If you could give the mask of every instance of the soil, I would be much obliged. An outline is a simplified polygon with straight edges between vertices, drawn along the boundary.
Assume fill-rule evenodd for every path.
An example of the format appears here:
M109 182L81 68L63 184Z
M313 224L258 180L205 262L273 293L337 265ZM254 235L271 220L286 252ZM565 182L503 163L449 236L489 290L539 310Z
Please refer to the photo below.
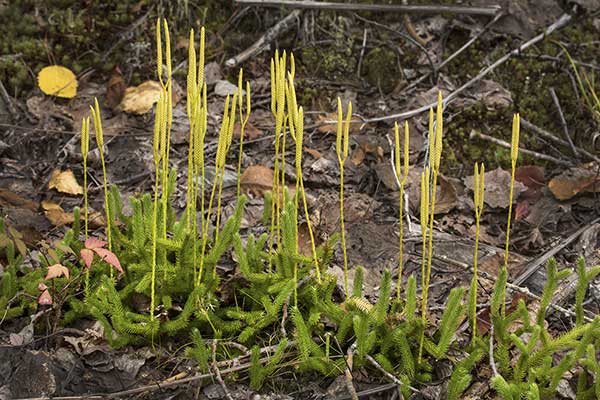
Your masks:
M175 205L185 209L188 124L185 107L188 29L204 23L207 31L207 72L210 68L207 158L213 160L224 98L214 90L220 80L236 83L239 66L252 87L253 110L242 160L243 171L254 164L273 169L273 119L270 109L269 62L276 48L294 53L296 60L296 89L306 116L304 175L313 225L319 243L339 232L339 167L335 150L335 127L326 123L335 117L337 98L352 102L355 117L366 122L351 132L350 153L345 172L347 245L352 279L356 265L364 266L367 299L376 300L383 270L398 266L398 190L390 160L394 119L372 123L368 120L411 110L432 102L440 89L447 96L496 60L545 29L567 11L574 13L574 21L501 65L454 99L445 110L442 173L435 226L435 253L430 296L433 321L440 316L451 288L470 285L475 229L472 194L474 162L485 162L486 171L494 171L486 183L487 203L481 225L480 269L491 277L481 283L488 294L503 262L508 200L504 183L511 166L509 149L477 137L481 134L511 143L511 118L517 111L522 118L563 141L552 140L531 129L521 129L521 147L532 151L520 156L517 177L521 187L516 196L510 246L510 280L540 295L545 279L543 265L523 279L527 269L553 250L561 268L572 268L580 255L591 265L600 264L600 214L597 177L600 172L600 113L586 102L592 92L600 93L600 80L592 78L600 69L600 4L596 1L512 0L464 2L460 4L500 4L506 15L489 27L490 17L446 13L412 15L304 10L291 31L275 39L269 48L235 68L227 68L224 61L242 52L291 11L284 8L264 8L220 1L46 1L20 0L0 3L0 15L8 16L0 28L0 218L17 231L28 250L24 263L34 269L40 265L38 259L70 225L51 217L46 204L58 204L68 215L83 199L48 187L54 170L72 170L78 183L84 183L79 137L81 124L96 96L101 104L105 137L108 181L118 185L123 197L153 191L152 133L154 124L153 112L135 116L113 106L115 81L131 87L156 78L154 26L159 15L169 19L179 100L174 109L172 164L179 171ZM20 317L0 321L0 399L124 392L112 397L162 399L225 399L220 385L208 378L156 391L156 383L192 376L196 364L183 353L184 340L163 341L152 347L110 348L91 319L61 327L31 310ZM229 393L236 399L346 398L345 380L298 373L292 367L271 379L258 394L250 389L246 375L233 373L226 378ZM420 275L421 241L418 213L420 172L427 157L427 113L410 118L410 172L406 188L411 227L405 223L404 273ZM38 71L52 63L69 67L78 76L78 94L73 100L44 95L35 83ZM103 212L102 171L97 151L88 157L88 190L91 209ZM252 183L246 188L252 195L243 219L245 234L265 231L260 222L263 206L260 184ZM395 392L385 379L357 370L356 387L370 398L393 398ZM231 213L236 193L237 150L230 153L224 191L225 214ZM593 281L586 295L586 312L593 317L600 311L600 280ZM573 319L555 312L548 320L557 333L572 325ZM342 250L336 245L331 270L342 280ZM479 389L490 399L495 395L476 381L464 396L476 397ZM436 67L477 34L478 38L443 68ZM441 398L432 384L418 398ZM289 147L289 184L294 183L293 152ZM0 245L0 277L6 264L6 250ZM575 301L573 292L561 300L567 309ZM580 86L567 52L584 80ZM557 187L576 194L565 197L557 195ZM444 364L434 374L442 382ZM208 166L207 179L212 180L214 166ZM226 261L221 272L230 273ZM565 144L567 133L573 145Z

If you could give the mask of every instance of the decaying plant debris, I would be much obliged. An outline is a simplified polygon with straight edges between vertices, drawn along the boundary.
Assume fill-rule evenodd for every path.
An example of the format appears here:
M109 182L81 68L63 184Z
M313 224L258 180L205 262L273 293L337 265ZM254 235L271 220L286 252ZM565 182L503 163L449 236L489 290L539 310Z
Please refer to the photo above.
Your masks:
M425 54L412 71L398 64L398 79L373 80L392 53L369 47L373 29L398 32L367 15L352 15L366 27L358 37L349 17L339 14L339 26L311 8L311 2L301 2L309 11L282 12L273 29L225 64L244 63L245 70L227 70L230 84L214 62L215 35L204 28L182 35L162 18L155 19L156 78L127 91L121 68L115 68L105 89L92 82L80 83L70 104L51 97L32 97L26 101L31 122L34 115L48 131L71 132L58 150L59 165L42 185L54 190L39 205L13 192L26 175L9 160L18 158L23 144L15 141L24 108L3 89L10 119L0 150L8 156L3 182L13 184L0 191L1 326L4 342L0 355L8 370L0 374L1 393L11 398L122 397L244 398L255 392L302 398L358 398L364 396L411 398L596 398L600 395L597 316L598 234L595 140L571 134L579 119L561 109L576 104L597 130L597 93L592 74L598 59L578 60L582 50L550 38L575 19L593 27L597 18L582 3L548 23L542 35L531 34L490 55L486 67L455 85L441 68L475 46L487 30L510 19L505 8L489 8L491 21L445 61L433 38L449 26L434 28L435 18L404 17L408 48ZM553 49L550 59L572 78L573 100L551 87L549 96L563 140L530 122L544 120L530 110L531 101L495 83L531 49ZM275 50L265 68L257 59L278 36L293 29L295 20L304 21L302 32L314 34L314 23L336 26L331 48L346 48L348 52L314 58L315 46L292 51ZM351 64L377 91L347 90L342 72ZM331 81L324 98L311 88L311 59ZM488 119L510 133L497 140L481 125ZM35 215L38 209L59 229L47 234ZM540 147L529 132L540 133L562 148ZM379 111L361 114L368 97L379 97ZM457 164L469 171L472 157L476 160L473 177L451 173ZM152 4L135 24L142 24L153 11L173 12ZM466 17L479 8L446 8ZM321 107L333 113L316 117L306 110ZM402 92L417 94L412 101L397 101ZM83 195L72 171L84 178ZM387 136L383 122L397 120ZM318 382L298 390L293 382ZM500 150L474 138L509 147ZM244 19L245 7L233 14ZM555 234L568 229L563 241ZM133 108L140 117L125 116ZM119 99L129 95L126 108Z

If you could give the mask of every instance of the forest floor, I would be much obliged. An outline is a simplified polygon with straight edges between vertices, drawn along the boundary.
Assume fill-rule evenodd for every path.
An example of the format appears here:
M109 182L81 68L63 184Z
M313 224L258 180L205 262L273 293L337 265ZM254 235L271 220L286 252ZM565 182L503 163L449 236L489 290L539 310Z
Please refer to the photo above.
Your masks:
M289 28L273 38L265 49L236 64L236 57L294 11L219 1L129 1L75 2L65 9L63 1L0 1L0 14L11 16L0 30L0 215L26 248L25 264L36 268L38 256L62 236L73 218L73 207L82 205L82 195L55 188L58 173L72 171L79 185L84 181L79 138L82 119L97 96L104 120L108 182L118 186L124 198L153 190L154 170L152 155L153 110L137 115L118 108L126 88L156 79L154 30L157 16L165 16L170 23L176 85L173 117L172 164L180 172L174 204L185 209L188 126L185 102L188 28L206 25L208 102L207 159L213 160L225 95L234 93L239 67L250 82L253 106L245 138L242 170L261 165L241 180L242 189L251 196L241 227L246 233L258 229L263 211L262 194L272 186L274 120L270 108L269 62L275 48L295 54L297 99L306 112L304 178L315 235L320 243L340 230L339 195L339 167L335 150L335 123L337 98L353 103L354 121L345 173L347 249L351 267L364 266L366 298L375 299L383 271L398 268L398 190L391 162L394 122L408 120L410 128L410 171L406 185L410 226L405 225L404 272L420 274L421 256L418 212L420 175L427 152L427 112L412 112L435 102L439 90L451 101L445 104L442 167L435 218L435 253L429 302L433 313L441 311L451 288L470 285L475 229L472 194L474 162L486 162L486 196L480 236L482 287L488 294L503 262L509 201L510 147L512 114L519 112L522 121L521 152L517 170L510 247L510 283L539 295L545 282L545 261L553 255L561 268L572 268L580 255L591 265L600 264L600 109L593 106L593 93L600 93L600 46L600 4L596 1L513 0L481 1L482 6L501 5L501 17L449 11L414 14L303 9L290 16ZM218 382L191 383L157 391L156 383L186 377L194 365L182 356L177 343L162 342L156 347L112 349L105 342L76 327L31 326L29 316L0 322L0 399L112 393L135 388L147 388L124 398L213 399L223 396ZM266 384L260 397L251 391L243 375L226 382L234 398L323 398L337 391L344 398L344 379L296 376L294 370L284 371ZM70 67L78 76L78 94L70 100L47 96L37 87L36 76L42 67L54 64ZM102 167L93 152L87 162L91 209L103 212ZM386 379L356 372L357 391L379 391L378 398L393 398L393 386ZM234 208L237 153L232 151L224 179L225 215ZM494 63L558 22L568 2L572 19L499 64ZM600 280L594 281L584 300L589 317L600 313ZM572 323L572 316L555 311L547 319L557 334ZM552 302L569 309L575 294L567 284ZM475 383L464 398L494 398L486 386ZM342 277L342 251L336 246L331 272ZM56 374L67 357L79 359L75 370ZM434 383L419 398L444 398ZM71 377L88 373L85 387ZM288 153L289 175L294 177L292 152ZM0 244L0 277L6 259ZM226 262L220 268L226 275L232 266ZM477 74L493 65L482 77ZM438 385L445 379L440 371Z

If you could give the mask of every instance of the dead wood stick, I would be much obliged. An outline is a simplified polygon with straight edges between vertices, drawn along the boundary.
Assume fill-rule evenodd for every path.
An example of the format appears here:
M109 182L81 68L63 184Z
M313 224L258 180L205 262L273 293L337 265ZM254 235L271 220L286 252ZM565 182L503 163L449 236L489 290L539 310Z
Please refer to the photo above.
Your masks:
M217 364L216 357L217 348L218 344L217 340L212 340L212 365L214 374L217 381L221 387L225 395L228 400L233 400L233 399L223 379L220 371Z
M521 52L543 40L547 36L563 28L572 20L572 16L565 13L560 16L554 23L550 25L541 33L506 54L484 69L476 76L448 95L444 100L444 107L448 104L466 89L483 78L492 71L512 57L521 53ZM362 120L364 124L391 120L404 120L428 111L437 106L437 102L434 102L412 110L390 115ZM322 124L324 125L333 123L330 121L323 121Z
M564 146L569 146L570 144L566 140L562 139L555 135L533 124L525 119L521 118L520 122L522 127L534 133L544 137L557 143ZM582 148L576 147L577 152L594 161L600 162L600 158Z
M556 164L570 167L574 165L570 162L566 161L544 154L540 153L530 150L519 147L519 152L523 154L527 154L532 156L536 158L552 162ZM470 135L470 139L476 138L485 140L500 146L510 149L512 144L507 142L506 141L489 136L476 131L472 131Z
M248 48L236 56L229 59L225 62L226 66L231 68L266 50L275 39L284 33L290 30L297 19L301 15L301 10L296 9L289 14L271 28L253 44Z
M527 287L523 287L507 282L507 287L513 291L518 292L524 295L537 301L537 302L541 301L541 297L533 293ZM575 317L575 312L561 306L554 300L549 303L549 308L564 315L568 317ZM481 278L485 279L491 282L495 282L498 278L486 272L480 271ZM584 320L587 322L591 322L594 320L588 316L584 316ZM561 292L559 290L557 293Z
M384 369L372 356L366 354L366 358L369 363L370 363L385 376L393 382L398 387L406 386L405 385L402 381L401 381L395 376ZM420 391L412 386L408 385L406 385L411 391L416 392L414 393L419 393Z
M480 31L466 42L461 47L435 67L435 70L438 71L453 60L476 41L493 25L501 18L504 16L504 12L498 12L492 20L485 25ZM406 91L416 86L422 82L426 79L431 75L431 71L422 75L417 79L413 81L406 87L404 91Z
M560 122L563 129L564 134L575 157L578 158L579 156L578 152L569 134L568 126L565 119L560 102L554 88L552 86L549 90L554 104L557 110Z
M544 264L551 258L589 229L595 224L600 222L600 218L597 218L588 224L579 229L561 242L561 243L556 246L552 247L552 249L535 260L531 262L524 272L519 275L513 282L516 285L520 286Z
M351 4L339 2L325 2L309 0L234 0L239 4L251 5L267 7L279 7L283 6L298 9L329 10L345 11L388 12L392 12L418 14L433 14L448 13L468 15L493 16L501 10L499 5L479 7L463 6L441 5L401 5L367 4Z

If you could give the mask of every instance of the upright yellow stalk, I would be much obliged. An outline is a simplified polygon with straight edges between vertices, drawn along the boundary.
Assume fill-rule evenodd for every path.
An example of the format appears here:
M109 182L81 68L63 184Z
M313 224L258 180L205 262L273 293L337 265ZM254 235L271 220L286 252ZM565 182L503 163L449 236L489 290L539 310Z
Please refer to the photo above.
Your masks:
M507 225L506 235L505 250L504 268L508 269L509 253L509 239L511 226L513 197L515 176L516 165L518 157L520 128L520 117L518 113L513 116L512 126L511 149L511 181L509 195L509 205ZM502 315L505 316L505 301L506 293L502 293Z
M251 111L250 82L246 80L246 110L244 116L243 107L242 85L243 77L243 71L244 70L240 69L238 80L239 106L240 130L240 138L238 159L237 174L237 190L236 195L238 200L241 193L241 172L245 127L249 119Z
M154 130L153 139L153 157L155 168L155 182L153 208L152 239L152 259L151 282L151 293L150 320L154 321L155 299L156 275L157 257L158 203L160 168L160 162L162 153L161 144L165 142L161 139L167 134L163 132L166 131L166 92L161 89L159 100L156 105Z
M103 147L103 134L99 104L97 98L94 98L95 103L94 107L90 106L94 128L96 140L100 156L103 174L103 182L105 205L105 209L107 225L107 237L108 247L112 252L111 227L111 222L109 206L108 195L107 179L105 161ZM112 278L112 267L111 270L110 268Z
M474 341L477 334L477 327L476 323L477 317L477 299L478 277L478 248L480 232L480 223L484 202L484 180L485 168L483 162L479 170L477 163L475 163L474 176L474 200L476 227L474 253L473 268L473 277L471 287L471 310L470 310L472 322L472 337Z
M167 21L163 18L163 27L165 35L165 56L167 79L166 84L162 77L163 65L161 31L161 20L158 18L156 27L157 61L157 70L159 81L163 89L166 93L166 130L165 134L164 147L161 152L162 164L162 213L163 211L162 232L163 238L167 238L167 205L169 193L168 192L169 157L170 149L170 134L172 123L172 71L171 56L170 35Z
M352 102L348 103L347 113L345 123L343 125L343 115L341 99L338 96L338 111L337 126L336 147L336 151L340 168L340 211L341 233L341 242L343 254L344 272L344 282L346 297L349 297L348 270L347 254L345 234L344 211L344 165L348 155L349 145L349 130L352 113Z
M196 120L194 128L194 172L193 209L196 210L199 187L198 179L201 178L201 224L202 236L204 236L204 193L205 189L204 176L204 143L207 125L206 84L203 85L202 92L202 106L196 116ZM195 284L199 284L200 282L196 273L197 257L197 246L193 245L193 261L195 278ZM193 227L193 235L195 241L198 236L196 219L194 216Z
M403 154L404 158L403 168L402 173L400 169L401 165L400 158L400 142L398 125L396 122L394 127L395 141L395 172L397 180L399 184L400 195L399 198L399 259L397 285L397 301L400 301L401 285L403 266L403 205L404 187L408 178L409 158L409 130L408 121L405 121Z
M88 207L87 184L87 157L89 150L89 132L90 122L89 117L85 117L82 119L81 134L81 151L83 163L83 175L84 183L83 187L84 203L84 236L87 241L88 238L88 214L89 212ZM86 269L85 280L85 294L87 295L89 292L89 269Z
M427 257L427 269L425 272L424 284L422 288L422 300L421 307L423 324L427 324L427 311L428 295L433 255L433 225L435 213L435 206L437 182L441 161L442 145L443 123L442 95L440 90L438 93L438 101L436 113L436 117L435 136L432 135L433 131L433 113L430 109L429 152L429 162L432 178L431 187L426 189L431 191L429 213L429 233ZM421 335L418 360L421 361L424 338L424 330Z
M282 57L280 58L277 49L271 63L271 110L275 118L275 154L271 212L271 223L269 245L269 253L272 254L274 241L280 244L280 215L282 191L280 187L279 160L280 138L281 132L284 127L285 119L286 65L286 54L284 50ZM272 261L270 256L269 261L269 268L271 271L272 265Z
M219 133L217 149L215 157L215 174L213 180L211 192L208 204L207 216L205 218L205 223L203 228L202 243L202 247L200 257L200 263L199 272L197 278L197 285L199 285L201 281L204 267L204 258L206 250L210 220L210 216L217 186L220 179L221 171L221 165L224 165L226 154L226 150L228 146L229 124L229 110L230 98L228 94L225 101L224 113L221 127Z
M218 240L220 228L221 207L222 191L223 181L224 177L226 156L230 148L232 142L235 119L237 101L238 97L238 93L235 93L231 103L231 109L229 116L228 124L226 128L225 146L224 151L222 154L222 159L219 160L221 173L220 172L219 188L217 198L217 209L215 233L215 242L219 241ZM240 92L239 96L241 96Z
M294 199L296 218L296 229L295 231L296 241L298 241L298 204L301 195L309 234L311 242L311 247L316 276L319 283L321 282L321 278L314 236L310 220L303 181L302 162L304 125L303 107L298 108L294 83L294 64L292 60L292 72L288 72L288 79L286 89L286 94L290 135L295 143L295 162L296 184ZM295 279L297 279L297 267L295 264Z
M189 133L188 156L187 181L186 210L186 226L188 231L192 230L193 220L195 220L195 209L192 208L194 202L192 197L195 193L194 188L194 167L193 163L194 153L194 135L195 131L194 126L196 119L195 115L198 107L198 92L196 70L196 55L194 39L194 30L191 28L189 37L188 60L187 91L187 99L186 108L190 126Z

